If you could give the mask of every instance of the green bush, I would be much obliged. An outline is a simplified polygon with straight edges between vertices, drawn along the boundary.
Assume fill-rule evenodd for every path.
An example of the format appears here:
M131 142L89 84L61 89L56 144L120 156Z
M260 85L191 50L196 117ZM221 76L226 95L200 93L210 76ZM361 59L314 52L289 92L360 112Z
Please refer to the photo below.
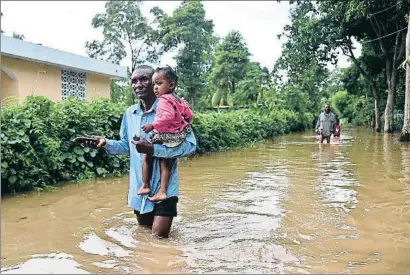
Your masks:
M127 106L104 99L97 99L89 103L72 98L57 103L40 96L30 96L20 105L9 105L2 108L1 119L1 138L2 194L19 192L40 189L60 181L75 181L100 176L121 175L129 170L128 156L109 156L102 150L83 148L72 141L75 137L83 135L98 135L113 139L118 139L121 120ZM219 113L197 113L193 125L197 141L197 154L224 150L235 147L242 146L292 131L302 130L308 127L309 123L308 117L289 110L239 110Z

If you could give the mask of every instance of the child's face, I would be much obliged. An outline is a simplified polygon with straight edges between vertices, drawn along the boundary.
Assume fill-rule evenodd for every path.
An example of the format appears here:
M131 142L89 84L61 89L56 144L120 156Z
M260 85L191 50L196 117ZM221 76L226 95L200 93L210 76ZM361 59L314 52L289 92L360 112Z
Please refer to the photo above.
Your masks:
M175 88L175 83L169 81L163 73L159 72L155 72L152 78L153 83L153 87L155 95L158 97L162 96L163 94L170 93L171 90Z

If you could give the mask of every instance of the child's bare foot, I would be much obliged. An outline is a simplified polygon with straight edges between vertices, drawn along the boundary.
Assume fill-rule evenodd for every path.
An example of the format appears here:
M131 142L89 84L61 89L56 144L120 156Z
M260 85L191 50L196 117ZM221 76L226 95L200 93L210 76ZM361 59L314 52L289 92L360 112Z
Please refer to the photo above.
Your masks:
M151 201L162 201L167 199L167 196L165 192L163 194L162 192L160 193L160 192L151 197L149 197L147 198Z
M147 187L141 186L137 192L138 195L145 194L149 194L151 190L149 189L151 188Z

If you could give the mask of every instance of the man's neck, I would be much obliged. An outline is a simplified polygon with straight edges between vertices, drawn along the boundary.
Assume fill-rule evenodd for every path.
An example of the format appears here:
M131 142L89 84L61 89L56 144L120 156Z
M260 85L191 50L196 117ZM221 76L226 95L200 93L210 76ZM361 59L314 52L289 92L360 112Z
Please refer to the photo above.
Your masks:
M145 112L151 109L151 108L155 101L155 98L149 98L151 99L144 100L140 100L141 104L141 106L144 112Z

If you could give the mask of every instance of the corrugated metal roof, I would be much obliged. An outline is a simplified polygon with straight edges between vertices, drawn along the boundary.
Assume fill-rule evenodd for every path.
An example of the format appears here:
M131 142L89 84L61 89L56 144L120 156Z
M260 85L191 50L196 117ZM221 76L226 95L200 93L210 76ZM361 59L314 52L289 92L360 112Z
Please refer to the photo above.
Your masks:
M127 69L126 67L103 61L90 58L55 49L32 43L6 36L1 35L1 55L24 59L57 66L64 68L74 69L99 74L106 75L115 78L127 77Z

